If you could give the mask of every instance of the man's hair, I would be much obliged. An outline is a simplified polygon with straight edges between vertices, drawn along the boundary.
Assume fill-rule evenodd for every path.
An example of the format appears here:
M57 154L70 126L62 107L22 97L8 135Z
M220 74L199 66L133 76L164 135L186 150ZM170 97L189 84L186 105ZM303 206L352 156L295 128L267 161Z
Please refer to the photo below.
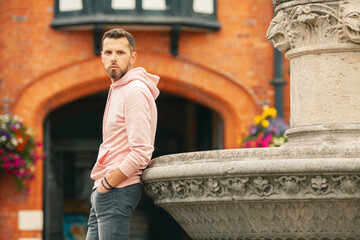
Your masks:
M126 37L129 43L129 46L131 53L134 51L135 46L135 42L134 38L132 34L122 29L116 28L111 30L110 30L104 33L102 40L102 44L101 49L103 48L103 45L105 38L118 39L125 37Z

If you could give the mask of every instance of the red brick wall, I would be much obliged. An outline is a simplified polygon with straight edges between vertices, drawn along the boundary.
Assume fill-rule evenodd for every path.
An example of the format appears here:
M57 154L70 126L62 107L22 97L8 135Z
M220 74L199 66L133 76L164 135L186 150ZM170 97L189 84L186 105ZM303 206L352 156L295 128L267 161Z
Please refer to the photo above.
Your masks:
M181 32L179 44L179 56L174 57L169 54L170 37L168 32L133 32L135 38L138 55L138 66L142 66L161 77L160 90L178 94L211 107L221 114L225 122L225 148L237 147L236 142L241 136L241 131L247 127L253 116L261 110L261 103L267 100L273 101L273 87L269 83L273 77L273 47L265 37L268 26L273 14L271 0L240 0L234 1L218 0L218 16L222 29L217 33L199 33ZM0 98L7 97L13 99L10 108L12 113L20 115L29 126L35 128L38 140L42 141L42 124L47 113L65 103L107 88L109 81L101 65L99 57L95 57L93 51L93 36L90 31L78 32L55 31L49 27L53 16L53 0L0 0ZM36 177L29 194L20 195L13 192L13 180L1 172L0 177L0 239L4 240L22 237L41 237L41 231L18 231L17 226L17 210L42 209L42 164L40 160L37 167ZM285 117L289 116L288 95L285 91Z

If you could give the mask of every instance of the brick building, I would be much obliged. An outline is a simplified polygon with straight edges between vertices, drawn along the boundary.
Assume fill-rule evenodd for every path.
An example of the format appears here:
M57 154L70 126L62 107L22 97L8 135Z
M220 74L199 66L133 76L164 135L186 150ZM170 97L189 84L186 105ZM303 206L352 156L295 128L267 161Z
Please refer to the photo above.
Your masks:
M86 196L90 194L91 184L88 180L88 173L96 158L97 148L101 140L101 120L110 81L96 52L96 37L111 26L123 27L134 34L138 55L137 66L144 67L149 72L160 76L159 88L162 93L157 101L159 111L159 123L154 156L179 152L239 147L238 141L264 103L274 104L274 88L271 83L274 79L274 49L265 36L273 14L271 0L239 0L233 1L225 0L211 1L220 29L200 31L196 29L181 29L175 40L171 37L173 26L167 27L115 24L102 27L96 35L93 26L60 28L51 27L62 0L0 0L0 84L1 114L6 110L23 118L25 124L35 130L37 140L45 144L38 149L48 156L37 164L36 174L29 193L18 194L14 192L14 181L0 170L0 239L57 239L56 235L65 213L70 213L76 209L86 209ZM139 222L143 221L148 232L159 227L145 216L157 211L144 199L140 205ZM289 118L289 100L288 85L284 85L283 110L285 119ZM195 7L196 1L188 0L180 3ZM179 239L186 239L186 235L179 230ZM175 43L177 55L169 49ZM110 4L110 0L103 0L103 4ZM284 70L290 68L285 61ZM84 5L91 0L82 0ZM168 4L175 1L162 1ZM198 1L205 4L208 0Z

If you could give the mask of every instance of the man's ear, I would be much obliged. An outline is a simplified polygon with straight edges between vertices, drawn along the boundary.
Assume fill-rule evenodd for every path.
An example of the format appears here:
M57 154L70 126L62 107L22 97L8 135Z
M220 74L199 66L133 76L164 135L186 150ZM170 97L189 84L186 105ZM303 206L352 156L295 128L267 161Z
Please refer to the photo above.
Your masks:
M130 62L132 66L133 65L134 65L136 61L137 57L137 53L135 52L133 52L131 56Z

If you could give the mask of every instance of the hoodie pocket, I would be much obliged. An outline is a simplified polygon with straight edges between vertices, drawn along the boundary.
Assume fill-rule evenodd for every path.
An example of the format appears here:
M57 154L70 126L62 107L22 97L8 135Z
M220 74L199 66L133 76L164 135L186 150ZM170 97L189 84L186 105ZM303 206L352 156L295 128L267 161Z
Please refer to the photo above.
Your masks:
M106 167L107 166L103 164L105 160L105 158L110 151L111 150L107 150L103 155L100 155L97 161L97 163L101 166L102 166Z
M110 150L107 150L107 151L101 154L99 154L98 158L92 170L91 174L91 178L95 180L102 177L103 176L103 172L106 168L107 166L102 164L104 161L106 157Z

